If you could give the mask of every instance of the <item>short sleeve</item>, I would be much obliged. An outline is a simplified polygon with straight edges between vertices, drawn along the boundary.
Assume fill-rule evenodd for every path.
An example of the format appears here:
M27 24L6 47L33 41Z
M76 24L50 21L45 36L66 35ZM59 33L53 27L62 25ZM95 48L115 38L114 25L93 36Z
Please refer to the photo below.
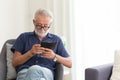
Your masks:
M57 49L57 53L63 57L69 57L70 56L66 50L61 39L59 38L58 46Z
M24 34L21 34L16 40L12 48L11 49L11 50L14 54L14 51L18 51L22 53L25 53L23 52L24 50L24 44L25 46L24 42L25 44L24 39Z

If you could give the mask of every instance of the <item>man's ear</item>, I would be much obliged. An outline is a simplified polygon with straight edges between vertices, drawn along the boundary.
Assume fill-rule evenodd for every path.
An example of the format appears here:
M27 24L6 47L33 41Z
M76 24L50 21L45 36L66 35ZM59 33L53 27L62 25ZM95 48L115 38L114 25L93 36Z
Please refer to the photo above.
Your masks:
M35 26L35 20L33 18L33 23Z

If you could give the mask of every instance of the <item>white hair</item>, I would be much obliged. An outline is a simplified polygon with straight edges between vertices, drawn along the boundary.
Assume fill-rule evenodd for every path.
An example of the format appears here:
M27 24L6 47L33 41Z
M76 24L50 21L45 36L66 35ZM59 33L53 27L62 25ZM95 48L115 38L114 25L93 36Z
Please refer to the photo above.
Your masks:
M46 16L51 18L50 22L54 21L53 20L53 15L51 11L44 9L40 9L42 8L38 9L35 13L34 18L35 20L37 16L40 15Z

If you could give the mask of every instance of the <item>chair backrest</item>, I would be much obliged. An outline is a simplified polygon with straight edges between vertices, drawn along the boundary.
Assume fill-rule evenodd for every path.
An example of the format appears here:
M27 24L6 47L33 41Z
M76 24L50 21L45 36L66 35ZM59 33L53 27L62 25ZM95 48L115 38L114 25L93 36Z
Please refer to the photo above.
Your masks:
M14 44L14 43L16 39L10 39L6 41L3 46L0 54L0 80L6 80L6 76L7 74L6 75L7 70L7 66L6 53L6 43L13 44ZM63 65L59 63L56 62L55 69L55 73L54 80L63 80Z
M7 74L6 75L7 70L7 66L6 53L6 43L13 44L14 44L15 40L16 39L9 39L11 40L7 40L4 44L1 51L0 56L0 80L6 80L6 76Z

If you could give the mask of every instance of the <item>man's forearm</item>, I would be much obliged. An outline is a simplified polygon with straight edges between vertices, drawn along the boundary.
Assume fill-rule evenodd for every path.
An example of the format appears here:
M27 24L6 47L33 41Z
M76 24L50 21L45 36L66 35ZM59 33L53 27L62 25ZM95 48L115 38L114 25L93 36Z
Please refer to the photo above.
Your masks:
M58 62L62 64L67 67L71 68L72 66L72 62L70 58L65 58L58 55L56 55L57 59L57 63Z
M32 57L33 57L33 53L32 55L31 51L29 51L24 54L23 55L21 53L17 52L14 53L14 56L17 56L14 58L13 59L12 63L14 67L16 67L23 64L27 61ZM18 56L18 54L21 54L21 55Z

